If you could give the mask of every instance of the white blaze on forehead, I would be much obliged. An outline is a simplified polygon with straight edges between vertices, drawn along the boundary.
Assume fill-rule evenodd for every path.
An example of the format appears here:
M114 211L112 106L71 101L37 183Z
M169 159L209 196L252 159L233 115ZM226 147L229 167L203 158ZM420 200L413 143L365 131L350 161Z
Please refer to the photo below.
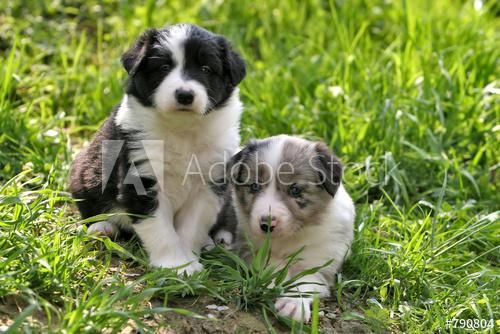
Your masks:
M281 164L281 159L283 147L286 137L281 135L270 138L269 144L262 150L257 151L259 156L258 157L259 162L266 163L271 168L272 172L272 177L274 181L276 176L275 174L278 169L280 162Z
M175 25L169 28L169 30L163 33L159 41L162 46L168 48L172 53L173 59L177 65L181 65L184 61L184 44L189 36L190 26L183 24L178 24L180 25Z
M159 47L168 49L171 53L174 66L168 74L157 88L153 96L154 105L159 109L166 112L178 109L180 105L177 101L175 95L176 90L181 89L194 92L194 99L188 108L198 114L204 114L209 106L209 98L206 89L202 84L195 80L185 77L183 72L185 63L185 44L190 35L191 26L184 24L179 24L171 27L166 31L163 31L159 40L160 44Z
M266 164L270 169L271 176L270 177L271 181L267 184L263 186L263 193L258 196L254 204L252 211L253 219L260 220L260 216L267 215L270 213L277 216L281 219L288 219L289 213L285 205L283 204L278 192L276 183L277 181L277 173L281 159L283 147L286 137L282 136L271 137L269 145L264 145L262 150L259 150L255 153L258 154L258 162L261 164Z

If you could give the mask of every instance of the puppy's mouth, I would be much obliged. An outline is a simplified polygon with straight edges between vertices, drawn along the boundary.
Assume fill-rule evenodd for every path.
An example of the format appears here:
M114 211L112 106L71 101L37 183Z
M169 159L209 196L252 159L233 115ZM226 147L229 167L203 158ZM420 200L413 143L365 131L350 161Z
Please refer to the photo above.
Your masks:
M174 112L182 113L186 113L203 114L197 107L190 105L191 106L176 105L173 109Z

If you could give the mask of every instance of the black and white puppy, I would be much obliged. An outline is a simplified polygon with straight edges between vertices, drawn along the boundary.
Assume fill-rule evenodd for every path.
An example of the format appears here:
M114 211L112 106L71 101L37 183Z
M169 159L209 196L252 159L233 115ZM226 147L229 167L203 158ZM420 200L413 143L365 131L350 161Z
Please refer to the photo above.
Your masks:
M355 212L353 202L341 183L342 167L339 161L324 143L308 141L297 137L281 135L251 142L231 160L231 206L226 202L212 233L215 242L230 243L236 231L235 246L240 248L243 256L249 260L251 256L246 240L250 240L254 246L259 246L269 234L271 246L271 265L282 266L287 256L305 246L299 261L290 268L290 277L307 269L325 265L328 261L333 260L331 264L314 274L303 277L299 281L298 293L317 293L320 298L328 296L336 273L349 253L353 237L353 227ZM298 297L283 296L276 301L275 306L281 315L308 322L310 318L311 296Z
M171 268L188 264L183 270L189 274L202 269L196 255L204 244L222 203L209 184L218 172L213 168L237 151L239 143L239 122L242 109L237 86L245 76L245 64L226 39L194 25L178 24L159 29L148 29L122 57L122 63L129 75L125 94L120 104L102 126L89 146L76 156L71 172L70 189L84 218L104 213L122 213L90 226L88 231L114 236L122 229L135 230L149 254L151 265Z

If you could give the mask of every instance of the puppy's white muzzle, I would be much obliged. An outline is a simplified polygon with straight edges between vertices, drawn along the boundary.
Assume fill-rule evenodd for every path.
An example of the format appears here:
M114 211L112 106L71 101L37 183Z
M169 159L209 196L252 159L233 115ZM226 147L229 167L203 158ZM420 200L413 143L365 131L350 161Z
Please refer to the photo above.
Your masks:
M178 66L168 74L158 87L154 94L153 99L155 105L161 112L173 112L177 111L186 112L194 112L201 115L205 113L209 106L209 101L207 92L204 86L195 80L185 80L182 76L181 68Z

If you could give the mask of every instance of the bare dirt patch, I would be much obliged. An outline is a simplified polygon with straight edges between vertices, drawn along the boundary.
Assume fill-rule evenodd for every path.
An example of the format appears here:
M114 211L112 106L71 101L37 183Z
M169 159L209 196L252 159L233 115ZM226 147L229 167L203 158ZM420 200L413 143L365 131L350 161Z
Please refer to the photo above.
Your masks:
M246 334L265 333L269 333L269 328L261 314L256 311L250 311L238 310L235 304L222 305L220 301L207 296L194 298L179 298L171 299L168 304L169 307L188 309L204 317L205 318L196 318L179 314L173 312L165 314L155 315L144 321L154 328L165 330L165 333L207 334L218 333L228 334L239 333ZM348 320L343 320L341 311L335 305L331 300L324 300L321 304L320 311L319 328L321 333L344 333L348 334L367 333L371 333L370 329L360 321ZM289 333L290 329L286 326L270 316L270 321L276 333ZM155 301L152 306L162 306L162 301Z

